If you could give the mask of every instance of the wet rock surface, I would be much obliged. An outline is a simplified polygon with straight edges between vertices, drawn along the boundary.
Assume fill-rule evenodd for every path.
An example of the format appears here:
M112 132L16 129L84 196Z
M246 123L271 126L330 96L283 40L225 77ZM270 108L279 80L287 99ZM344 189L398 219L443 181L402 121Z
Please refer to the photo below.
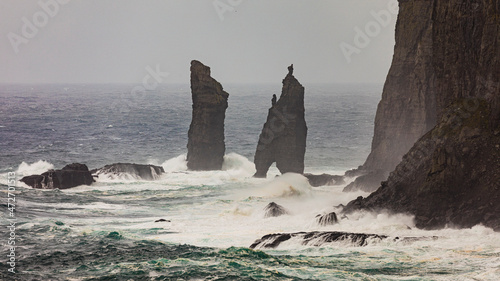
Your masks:
M59 170L50 170L40 175L33 175L24 177L20 180L29 186L33 188L44 189L66 189L82 185L91 185L94 181L94 180L88 168L85 164L73 163L66 166Z
M302 174L304 171L304 159L306 147L307 129L305 120L304 97L304 88L293 75L293 64L288 69L289 72L283 81L283 86L281 95L278 101L272 102L272 106L269 110L267 120L259 137L258 145L255 153L254 162L257 170L254 176L264 178L269 168L274 162L282 174L289 172Z
M210 67L203 65L200 61L193 60L191 63L191 83L192 99L193 103L192 108L192 120L188 134L188 142L187 165L190 170L221 170L225 152L224 129L225 112L228 106L228 100L229 94L223 90L222 85L210 76Z
M163 167L159 166L128 163L114 163L116 164L107 165L101 168L97 169L91 171L92 175L99 176L100 174L104 174L120 176L125 175L130 175L134 177L146 180L154 180L159 179L160 175L164 173Z

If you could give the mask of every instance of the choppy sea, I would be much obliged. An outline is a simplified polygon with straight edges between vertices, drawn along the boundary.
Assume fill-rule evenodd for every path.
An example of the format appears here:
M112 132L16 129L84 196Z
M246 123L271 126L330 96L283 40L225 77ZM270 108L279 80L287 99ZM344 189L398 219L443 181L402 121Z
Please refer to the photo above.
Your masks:
M302 175L290 174L275 178L280 173L273 166L266 179L251 178L254 172L253 159L258 139L274 94L280 95L281 85L226 85L225 89L230 95L225 124L226 154L222 171L200 172L187 171L185 160L188 128L191 120L191 97L189 85L160 85L157 89L140 94L133 94L134 85L5 85L0 85L0 172L1 220L0 239L2 246L0 280L500 280L500 234L480 225L467 229L420 230L415 228L412 216L405 214L356 213L334 225L321 226L316 223L315 215L339 210L337 206L367 193L342 193L343 186L311 187ZM381 97L382 85L372 84L306 84L305 106L308 129L305 172L340 174L363 163L370 150L376 106ZM101 175L93 185L64 190L38 190L29 188L18 180L24 176L41 173L73 162L84 163L91 169L118 162L162 165L166 172L158 181L145 181L129 176ZM372 233L394 237L438 237L407 242L396 239L375 240L362 247L348 241L325 243L320 246L308 246L292 239L273 249L248 249L255 240L269 233L309 231L315 230ZM270 202L276 202L289 210L289 215L265 219L263 209Z

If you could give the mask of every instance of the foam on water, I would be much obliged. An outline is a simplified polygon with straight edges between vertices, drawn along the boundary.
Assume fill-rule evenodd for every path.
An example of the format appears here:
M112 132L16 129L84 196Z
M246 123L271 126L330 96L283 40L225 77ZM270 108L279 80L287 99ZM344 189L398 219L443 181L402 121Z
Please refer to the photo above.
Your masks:
M161 165L167 173L173 172L186 171L187 171L187 159L186 161L187 154L183 154L171 159L170 159L166 161Z
M16 172L19 176L27 176L32 175L41 174L51 169L54 169L54 165L48 162L43 160L38 160L40 161L31 164L25 163L27 162L22 162L19 166Z

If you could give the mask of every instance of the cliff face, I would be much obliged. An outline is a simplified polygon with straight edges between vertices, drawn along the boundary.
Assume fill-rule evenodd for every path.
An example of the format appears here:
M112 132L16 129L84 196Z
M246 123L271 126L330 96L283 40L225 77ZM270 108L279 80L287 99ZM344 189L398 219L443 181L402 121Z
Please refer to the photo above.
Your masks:
M193 104L192 119L188 134L188 144L187 165L190 170L221 170L225 152L224 131L224 126L225 112L228 106L228 98L229 94L223 90L222 85L210 76L210 68L198 61L194 60L191 63L191 87Z
M304 159L306 147L307 128L304 115L304 88L293 75L293 65L288 68L289 72L283 81L283 86L281 96L277 102L272 102L273 106L269 110L267 120L260 135L254 161L257 171L254 177L265 177L270 166L275 162L277 167L281 173L291 172L303 174L304 168Z
M347 205L343 212L350 212L361 209L375 211L388 210L399 213L409 213L415 215L416 226L420 228L433 229L447 226L458 227L471 227L480 223L500 231L500 129L491 127L489 120L490 113L487 101L476 99L460 99L450 107L436 127L420 139L404 157L402 161L378 190L365 199L359 198ZM460 117L467 114L468 118ZM467 107L474 110L467 111Z
M498 120L499 109L498 80L499 75L498 60L499 47L498 42L498 0L492 1L477 0L473 1L400 1L400 8L396 30L396 42L393 60L376 114L374 136L372 142L372 150L362 168L368 175L362 176L344 190L349 191L360 189L373 192L387 176L401 160L402 156L409 150L416 140L436 125L436 120L441 117L445 108L458 97L483 97L495 104L492 114L496 115L494 119Z
M381 100L378 106L375 121L374 136L372 142L372 150L362 168L368 175L362 176L346 188L345 191L353 191L359 189L373 192L401 160L403 155L408 151L418 138L431 129L436 123L436 109L435 76L431 60L433 52L432 35L432 22L433 6L427 1L405 1L400 4L399 14L396 29L396 42L392 64L385 83Z
M346 206L345 212L363 209L375 210L388 209L389 211L415 214L417 226L424 228L437 228L447 225L466 227L481 223L500 231L500 118L500 1L482 0L469 1L457 0L433 0L435 1L400 1L400 12L398 23L399 32L410 34L413 30L410 25L417 14L405 18L405 11L411 10L423 12L425 17L429 15L428 10L415 10L424 2L431 10L431 20L428 25L432 44L431 53L422 58L430 63L432 76L428 77L430 85L433 85L435 96L435 113L439 121L433 129L418 140L409 152L404 156L403 160L375 192L365 199L360 197ZM426 79L420 82L426 84ZM406 26L407 30L400 30Z

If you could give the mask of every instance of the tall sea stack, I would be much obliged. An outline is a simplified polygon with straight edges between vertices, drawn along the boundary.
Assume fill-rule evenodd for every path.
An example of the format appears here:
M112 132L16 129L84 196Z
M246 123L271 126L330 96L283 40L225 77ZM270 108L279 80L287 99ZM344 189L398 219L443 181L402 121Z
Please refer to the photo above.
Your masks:
M275 161L277 167L281 173L293 172L302 174L304 170L304 159L306 147L307 128L305 120L304 97L304 88L293 75L293 65L288 67L288 73L283 82L282 94L277 102L273 96L272 102L272 106L269 110L267 120L260 135L254 161L257 171L254 177L266 177L269 168Z
M191 63L191 87L193 104L192 107L192 120L188 134L188 144L187 165L189 170L221 170L225 152L224 131L224 126L225 112L228 106L228 98L229 94L223 90L222 85L210 76L210 68L198 61L194 60Z
M409 44L421 52L418 63L431 67L418 81L423 85L432 87L435 98L435 111L430 108L424 113L436 116L438 124L416 142L395 169L376 191L366 198L361 197L349 203L343 211L348 212L362 209L376 211L385 209L393 212L414 214L417 227L430 229L448 226L465 227L481 224L500 231L500 0L483 0L467 1L461 0L401 1L397 27L396 45ZM415 94L410 87L398 96L402 100ZM421 41L425 36L430 48L425 49ZM406 65L399 65L402 69L411 68L415 61ZM429 19L426 26L414 19ZM404 134L404 128L396 128L394 133ZM386 86L394 78L390 74ZM413 81L418 78L414 70Z

